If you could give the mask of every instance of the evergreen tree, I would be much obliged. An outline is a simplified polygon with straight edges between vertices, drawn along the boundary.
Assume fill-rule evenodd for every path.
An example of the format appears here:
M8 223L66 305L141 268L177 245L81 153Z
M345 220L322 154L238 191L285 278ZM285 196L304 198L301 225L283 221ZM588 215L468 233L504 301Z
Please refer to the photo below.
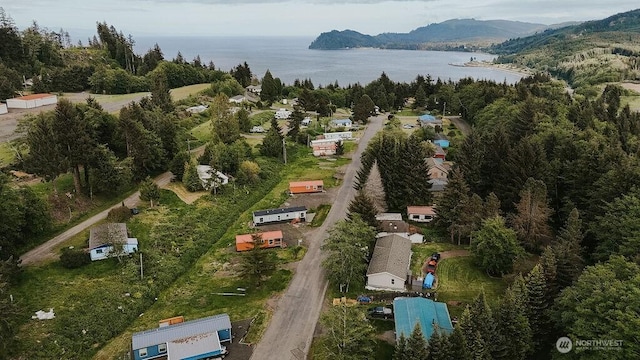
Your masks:
M428 354L426 358L428 360L439 360L444 358L445 353L448 349L446 336L441 335L439 330L435 329L431 336L428 342Z
M453 242L454 235L457 230L455 226L460 218L462 211L462 205L466 202L469 197L469 188L460 169L455 166L449 174L449 181L443 192L438 202L438 205L435 210L436 212L436 222L439 226L448 230L451 235L451 242Z
M408 358L413 359L426 359L428 355L428 346L427 342L424 337L422 330L419 323L416 324L410 336L407 340L406 351Z
M185 151L179 151L174 157L170 163L169 169L175 178L181 181L184 175L185 167L186 163L190 162L190 155Z
M297 141L297 138L300 132L300 127L303 120L305 116L300 107L300 106L296 105L293 109L294 109L291 114L290 119L288 123L288 129L287 136L291 138L292 140Z
M344 144L342 140L341 140L336 143L336 155L340 156L343 155L344 155Z
M427 96L425 90L423 86L418 86L414 96L415 99L413 104L413 108L415 109L419 109L424 108L427 104Z
M182 181L187 190L193 192L204 190L203 189L202 183L198 175L196 164L192 162L188 162L185 166L184 174Z
M225 144L231 144L240 138L240 129L238 119L232 115L227 95L220 93L214 99L211 108L212 118L211 122L214 139L218 140Z
M373 358L375 345L373 336L375 331L373 327L366 318L363 311L360 308L352 306L341 305L332 307L321 317L321 323L326 331L325 335L321 342L320 350L318 352L318 358L322 360L352 360L369 359Z
M363 123L367 123L369 117L373 115L375 110L375 104L369 96L365 94L361 97L358 100L354 107L353 112L353 117L354 121Z
M273 77L269 70L267 70L262 80L260 97L262 101L264 101L270 104L274 102L278 99L280 95L278 82Z
M496 340L495 345L494 358L508 360L526 359L532 345L531 331L524 302L517 298L517 292L520 290L513 290L509 288L502 298L495 313L496 328L497 332L495 338Z
M359 190L350 203L348 207L348 216L350 220L353 214L358 214L365 223L374 228L378 228L378 223L376 219L377 211L373 202L373 201L367 194L364 190Z
M237 111L235 115L240 129L240 131L245 133L250 131L251 129L251 121L249 117L249 112L243 107Z
M396 344L393 357L393 360L413 360L408 356L407 351L407 340L404 335L405 334L401 334Z
M490 307L488 305L484 291L482 291L473 301L470 307L470 319L472 328L478 333L481 334L483 342L488 352L493 354L496 341L496 322Z
M271 124L271 128L267 132L263 140L262 144L260 148L260 153L265 156L278 158L283 156L283 137L281 131L276 119L272 119Z
M527 315L531 329L533 341L533 348L536 354L544 354L548 352L550 348L551 340L548 335L551 327L551 321L548 314L548 310L553 299L549 299L549 294L543 268L539 263L533 269L527 276L525 280L527 291Z
M574 208L570 213L564 228L560 232L560 233L552 247L555 255L557 267L557 276L558 286L562 289L572 284L579 276L584 266L584 261L581 255L582 253L581 243L583 236L581 229L582 225L578 210Z
M546 185L542 181L529 178L520 194L520 200L516 206L517 210L517 214L512 221L514 230L517 232L519 241L528 249L532 251L539 250L541 246L547 245L550 241L551 235L551 230L548 221L552 211L548 206L547 199Z
M547 285L547 297L552 300L557 296L560 290L558 283L557 276L557 261L553 250L551 246L547 246L543 251L541 256L539 262L542 267L543 274Z
M500 201L495 193L491 192L485 199L484 208L484 213L483 217L484 219L501 215L500 206Z
M153 202L160 200L160 190L157 185L153 180L153 179L147 176L147 178L140 185L140 199L144 201L149 201L153 208Z
M471 360L471 354L468 352L465 338L461 329L459 326L455 326L453 333L448 336L448 348L447 350L440 359L453 360Z
M151 97L152 103L160 108L165 112L170 112L174 110L168 82L167 75L164 69L159 69L157 71L152 72L150 78L151 80L150 85Z

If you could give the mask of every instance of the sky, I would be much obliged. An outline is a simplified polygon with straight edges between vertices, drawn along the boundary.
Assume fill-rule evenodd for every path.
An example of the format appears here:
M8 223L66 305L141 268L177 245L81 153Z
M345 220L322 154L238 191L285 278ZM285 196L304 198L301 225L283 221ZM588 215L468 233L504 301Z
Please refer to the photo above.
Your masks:
M196 36L303 36L314 37L323 32L349 29L373 35L385 32L407 32L415 28L456 18L473 18L479 20L499 19L549 24L554 24L569 21L581 21L601 19L617 13L640 8L638 0L418 0L411 1L399 0L200 0L41 0L15 1L0 4L20 29L27 28L35 20L38 24L51 30L65 29L75 38L83 40L90 34L95 34L95 23L104 21L126 34L145 36L191 35Z

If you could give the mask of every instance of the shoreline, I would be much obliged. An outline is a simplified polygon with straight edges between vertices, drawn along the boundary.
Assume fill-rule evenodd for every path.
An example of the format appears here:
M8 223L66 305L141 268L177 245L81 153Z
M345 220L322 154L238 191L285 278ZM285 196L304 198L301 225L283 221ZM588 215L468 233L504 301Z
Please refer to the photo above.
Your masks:
M490 62L484 61L473 61L460 64L449 63L450 66L463 67L477 67L492 68L520 75L524 77L530 76L535 73L532 69L520 67L512 64L498 64Z

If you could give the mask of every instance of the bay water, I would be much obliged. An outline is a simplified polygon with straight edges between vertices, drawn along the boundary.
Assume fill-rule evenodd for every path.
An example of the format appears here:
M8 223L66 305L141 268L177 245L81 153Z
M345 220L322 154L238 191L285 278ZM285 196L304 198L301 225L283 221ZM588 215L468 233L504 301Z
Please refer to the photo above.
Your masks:
M456 81L462 78L469 77L513 84L522 78L520 74L490 67L469 67L461 66L473 57L478 61L491 60L495 57L491 54L463 52L371 49L371 48L339 50L312 50L307 47L314 39L309 37L136 37L135 52L142 55L157 43L163 51L165 59L172 60L180 51L185 60L191 62L198 54L205 65L212 61L217 69L228 71L239 64L247 62L253 74L259 78L263 77L267 69L286 84L291 85L295 79L311 79L315 86L332 84L337 81L340 86L357 83L364 85L378 78L384 72L395 82L411 82L418 75L429 75L434 79L451 80Z

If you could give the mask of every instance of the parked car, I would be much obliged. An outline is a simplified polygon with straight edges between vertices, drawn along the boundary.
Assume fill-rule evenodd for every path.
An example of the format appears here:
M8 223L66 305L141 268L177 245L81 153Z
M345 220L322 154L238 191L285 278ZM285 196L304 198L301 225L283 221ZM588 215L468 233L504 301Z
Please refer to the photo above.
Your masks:
M431 255L431 259L437 261L439 261L441 256L440 254L436 252Z
M136 215L140 213L139 209L137 208L131 208L130 210L132 215Z
M405 129L412 129L414 126L410 124L404 124L403 127Z
M373 318L392 319L394 315L393 313L393 309L388 307L384 307L380 306L381 307L375 307L368 310L368 315Z

